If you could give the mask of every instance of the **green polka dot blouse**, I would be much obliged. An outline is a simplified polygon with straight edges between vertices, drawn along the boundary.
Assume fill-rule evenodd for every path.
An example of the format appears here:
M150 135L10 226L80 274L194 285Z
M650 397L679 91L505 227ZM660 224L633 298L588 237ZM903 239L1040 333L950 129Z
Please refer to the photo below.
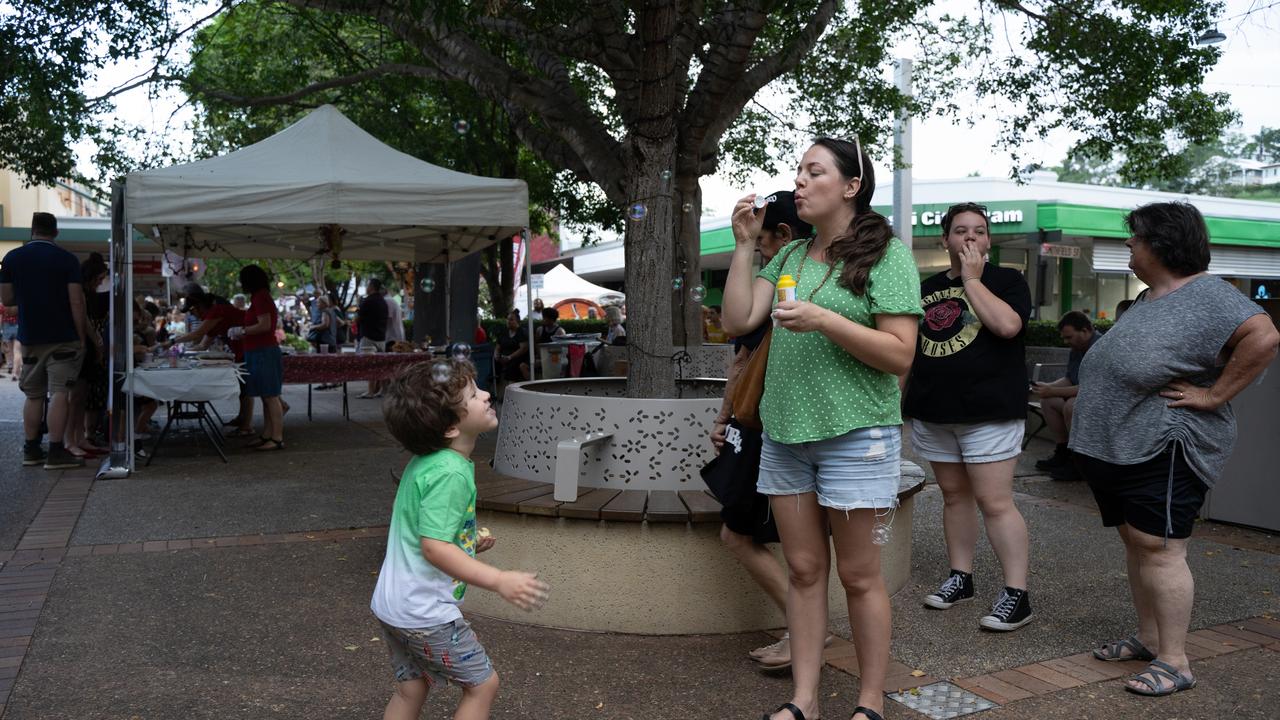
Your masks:
M902 424L897 377L866 365L819 332L799 333L775 326L770 347L760 414L765 430L773 441L790 444L834 438L859 428ZM874 314L922 316L919 272L910 251L896 238L891 240L881 260L873 267L866 293L859 297L837 282L844 263L837 263L830 276L816 293L828 266L807 257L805 247L786 246L757 276L776 284L781 274L790 274L797 282L796 298L813 302L859 324L874 328Z

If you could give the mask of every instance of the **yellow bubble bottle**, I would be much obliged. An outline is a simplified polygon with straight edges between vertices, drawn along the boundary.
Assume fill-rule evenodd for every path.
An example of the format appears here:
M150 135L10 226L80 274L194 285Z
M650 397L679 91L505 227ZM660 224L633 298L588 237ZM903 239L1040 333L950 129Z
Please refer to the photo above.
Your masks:
M782 274L776 284L776 292L777 302L796 301L796 283L792 275L786 274ZM775 317L773 326L777 327L781 325L779 322Z

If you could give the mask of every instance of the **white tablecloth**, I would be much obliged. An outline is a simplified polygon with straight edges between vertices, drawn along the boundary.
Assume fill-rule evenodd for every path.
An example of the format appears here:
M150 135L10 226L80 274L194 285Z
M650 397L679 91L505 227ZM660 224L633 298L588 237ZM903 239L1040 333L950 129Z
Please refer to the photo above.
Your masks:
M135 368L125 381L125 392L162 401L214 401L234 399L239 397L238 366L218 366L217 367Z

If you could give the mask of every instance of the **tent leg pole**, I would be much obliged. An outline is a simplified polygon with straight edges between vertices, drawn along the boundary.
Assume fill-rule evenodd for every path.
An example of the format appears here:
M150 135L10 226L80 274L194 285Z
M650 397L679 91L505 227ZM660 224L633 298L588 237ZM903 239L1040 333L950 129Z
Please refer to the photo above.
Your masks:
M535 338L533 310L533 294L531 284L531 248L529 247L530 235L528 228L524 228L522 232L522 254L524 258L524 268L526 291L526 297L528 336L529 365L530 379L537 380L536 371L534 337Z

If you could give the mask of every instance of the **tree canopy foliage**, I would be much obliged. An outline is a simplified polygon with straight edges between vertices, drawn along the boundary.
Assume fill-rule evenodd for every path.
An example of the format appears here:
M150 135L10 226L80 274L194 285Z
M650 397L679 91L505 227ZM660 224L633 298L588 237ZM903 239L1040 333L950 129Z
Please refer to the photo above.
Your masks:
M594 186L613 209L640 208L625 225L633 394L661 394L672 389L665 348L673 335L696 342L699 309L670 288L697 284L700 177L719 171L785 167L815 135L857 136L881 152L898 109L963 119L988 116L1001 124L1000 145L1017 168L1021 149L1059 129L1075 133L1080 154L1123 159L1117 171L1124 178L1171 178L1186 170L1182 147L1214 141L1232 118L1224 94L1207 94L1200 87L1219 50L1195 45L1194 39L1222 9L1218 0L970 0L963 15L946 14L930 0L451 0L281 0L316 28L297 38L238 28L241 38L287 46L291 53L261 52L238 68L165 55L192 28L173 20L188 0L62 0L25 4L15 15L0 15L5 64L16 66L0 100L0 117L38 132L0 131L0 160L41 181L70 167L70 143L79 137L117 138L98 118L109 98L86 98L81 90L83 75L129 55L164 56L144 82L174 83L201 100L288 114L331 93L357 88L390 101L390 89L431 82L439 94L389 103L377 121L390 128L432 116L431 130L403 142L456 142L437 119L464 110L483 132L510 133L537 160ZM903 98L887 80L892 48L901 40L916 44L915 97ZM223 0L230 13L264 11L262 2ZM223 43L212 29L197 39L209 48ZM29 112L22 98L31 97L52 119ZM205 133L210 142L234 140Z
M1177 177L1136 180L1124 176L1121 171L1124 161L1122 156L1104 158L1090 155L1081 149L1069 154L1059 166L1050 168L1057 173L1060 181L1112 186L1135 187L1172 192L1268 200L1280 200L1280 185L1274 184L1270 188L1242 182L1244 170L1236 161L1244 160L1265 163L1280 163L1280 129L1263 128L1250 137L1237 132L1228 132L1209 142L1190 144L1179 153L1178 161L1185 169Z

